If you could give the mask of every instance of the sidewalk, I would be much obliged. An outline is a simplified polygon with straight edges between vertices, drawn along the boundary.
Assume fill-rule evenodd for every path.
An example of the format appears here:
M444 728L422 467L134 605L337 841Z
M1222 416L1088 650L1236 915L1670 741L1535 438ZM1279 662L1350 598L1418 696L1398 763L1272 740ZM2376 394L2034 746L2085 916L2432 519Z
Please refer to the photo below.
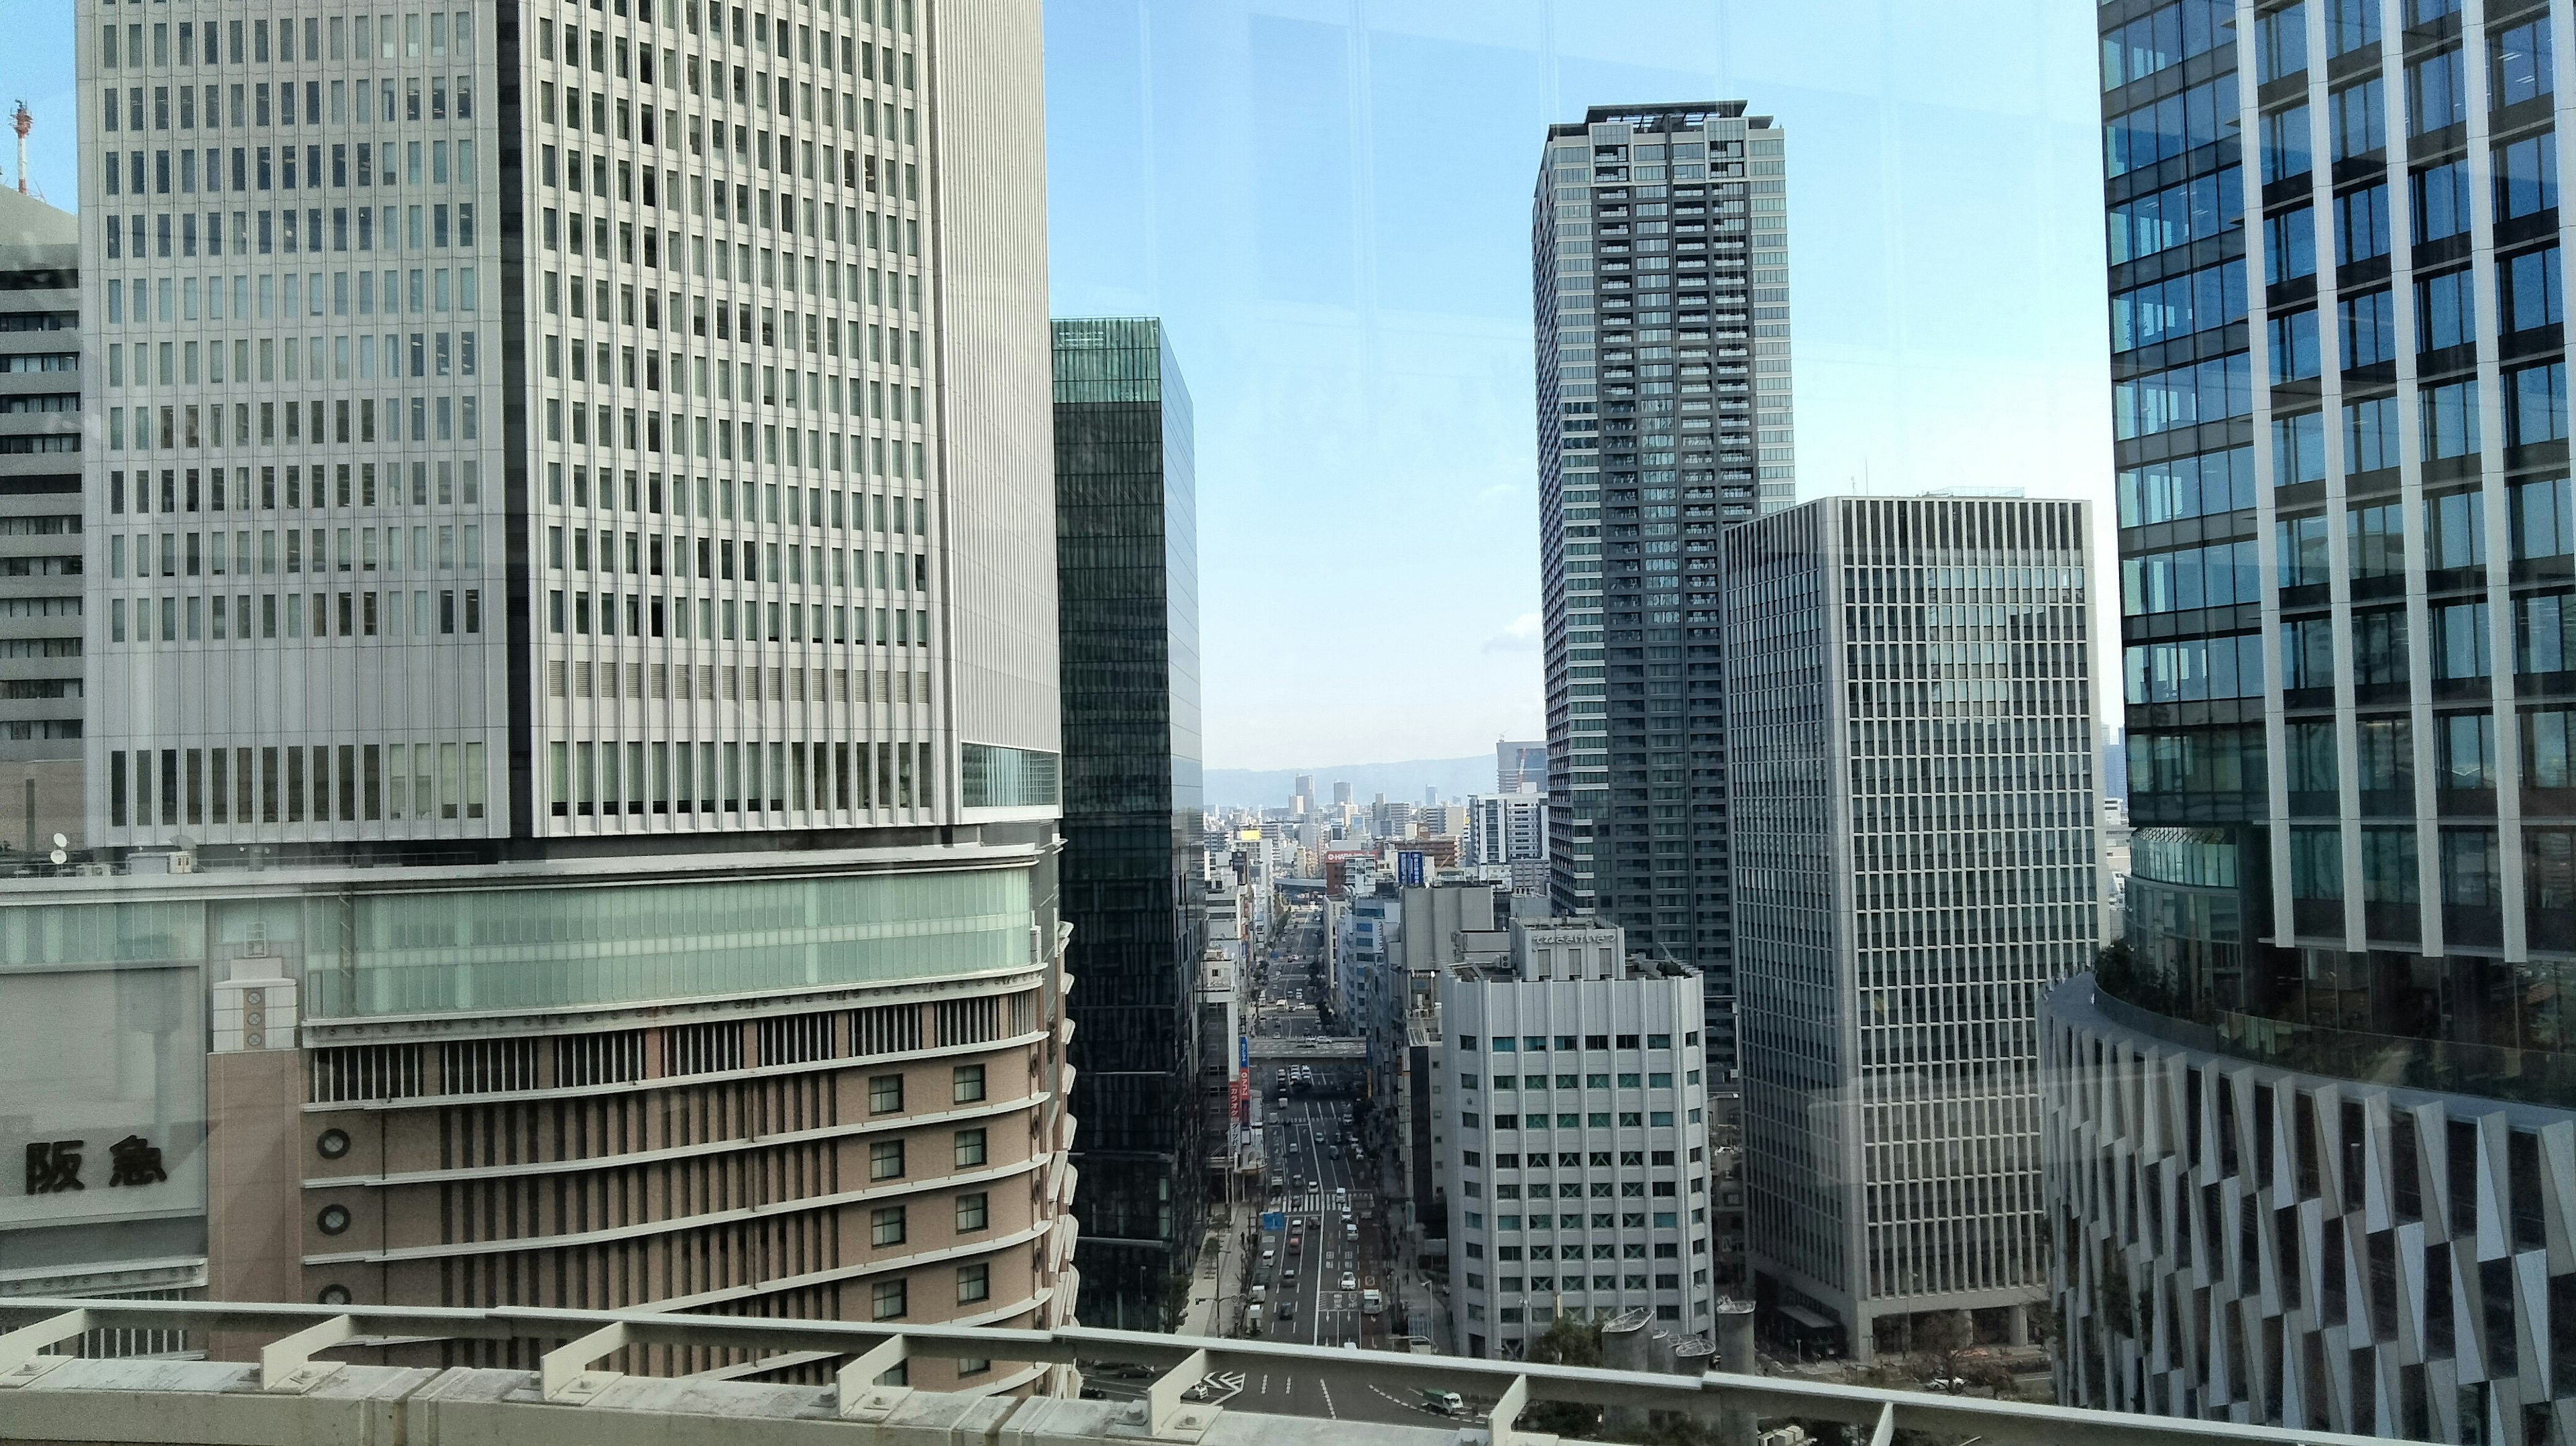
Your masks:
M1242 1280L1249 1240L1258 1226L1258 1206L1239 1203L1232 1208L1231 1219L1220 1219L1213 1211L1209 1219L1222 1225L1219 1242L1201 1250L1199 1266L1192 1280L1188 1304L1176 1333L1184 1336L1221 1337L1229 1333L1241 1304Z

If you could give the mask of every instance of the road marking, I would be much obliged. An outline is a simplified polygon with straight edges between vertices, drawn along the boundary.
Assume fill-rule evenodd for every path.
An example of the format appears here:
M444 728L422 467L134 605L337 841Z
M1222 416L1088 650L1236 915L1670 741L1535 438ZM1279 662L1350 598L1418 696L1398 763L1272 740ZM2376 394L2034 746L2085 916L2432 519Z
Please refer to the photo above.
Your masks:
M1328 1383L1318 1383L1323 1394L1329 1417L1338 1420L1338 1412L1333 1405Z

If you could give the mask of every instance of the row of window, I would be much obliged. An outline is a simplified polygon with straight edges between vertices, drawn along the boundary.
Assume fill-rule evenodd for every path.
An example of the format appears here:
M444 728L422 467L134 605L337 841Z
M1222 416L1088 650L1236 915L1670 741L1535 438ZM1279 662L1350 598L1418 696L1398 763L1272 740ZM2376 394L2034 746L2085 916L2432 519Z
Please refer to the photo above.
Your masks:
M2499 329L2505 335L2558 324L2563 320L2563 290L2559 248L2554 244L2499 259L2494 270ZM2415 349L2419 354L2474 344L2478 336L2475 273L2466 267L2414 280ZM2399 352L2392 291L2385 287L2339 297L2337 323L2342 367L2357 368L2395 360ZM2272 383L2277 384L2317 377L2322 364L2317 310L2304 308L2274 313L2267 322Z
M1508 1232L1587 1229L1618 1229L1629 1230L1648 1229L1671 1230L1680 1228L1680 1213L1677 1209L1645 1212L1569 1212L1495 1215L1492 1228L1498 1233ZM1486 1221L1480 1212L1468 1211L1466 1225L1471 1230L1483 1230ZM1692 1224L1705 1224L1706 1208L1696 1206L1690 1211ZM1644 1244L1626 1246L1631 1258L1646 1258ZM1580 1246L1565 1244L1566 1259L1579 1259ZM1592 1249L1605 1252L1608 1247L1596 1245ZM1661 1258L1679 1258L1677 1251ZM1617 1258L1604 1253L1599 1258Z
M2522 447L2565 438L2568 434L2566 363L2558 361L2510 370L2504 374L2506 447ZM2480 387L2475 379L2424 387L2418 396L2420 457L2427 461L2473 456L2481 450ZM2347 472L2358 473L2397 467L2402 463L2400 398L2379 396L2348 403L2342 409ZM2327 475L2325 413L2309 412L2273 418L2275 483L2282 486L2322 481Z
M1614 1088L1631 1089L1642 1087L1665 1089L1674 1085L1671 1071L1621 1071L1616 1073L1558 1074L1553 1076L1554 1088L1561 1090ZM1522 1087L1535 1091L1549 1088L1551 1076L1534 1074L1525 1076L1497 1075L1491 1081L1494 1090L1509 1090ZM1458 1077L1460 1090L1479 1089L1479 1075L1462 1072ZM1686 1073L1686 1083L1696 1086L1700 1081L1700 1071L1692 1070Z
M2438 830L2440 904L2492 909L2502 905L2506 856L2498 830L2490 827L2444 827ZM2414 905L2422 902L2419 835L2413 826L2365 827L2359 829L2360 863L2357 894L2367 904ZM2338 827L2293 826L2289 829L2290 889L2293 899L2331 901L2348 897L2342 833ZM2576 905L2568 862L2571 833L2563 829L2524 829L2527 911L2559 910Z
M434 820L479 819L485 816L488 783L483 742L188 748L109 751L108 804L112 827L172 825L331 822L388 819Z
M549 745L551 811L554 817L797 811L927 807L934 801L935 744L924 742L556 742ZM901 1076L882 1076L870 1081L871 1114L901 1110ZM984 1065L957 1066L956 1104L984 1099Z
M554 636L655 638L883 646L929 646L931 639L928 609L875 607L873 635L869 627L869 607L814 603L702 598L668 597L549 590L548 632Z
M2509 604L2513 672L2524 675L2576 672L2576 594L2556 591L2514 597ZM2492 677L2495 667L2490 602L2478 600L2438 603L2429 608L2428 648L2431 677L2440 682ZM2401 608L2355 609L2351 615L2352 657L2348 675L2360 686L2404 686L2411 678L2406 610ZM2335 665L2332 621L2324 617L2287 620L2280 627L2283 686L2290 689L2331 689L2342 672Z
M2550 212L2557 207L2557 144L2553 131L2497 145L2490 185L2493 220L2501 223ZM2413 244L2419 245L2470 234L2474 217L2468 165L2464 158L2413 171L2408 180ZM2384 182L2343 193L2335 199L2335 253L2340 265L2387 254L2392 241ZM2300 204L2265 220L2265 281L2276 285L2315 274L2317 259L2314 207ZM2130 207L2114 208L2114 222ZM2115 253L2120 232L2114 224Z
M269 19L231 20L220 31L216 21L117 25L103 23L98 54L101 69L162 67L174 64L184 67L270 63L272 32ZM461 60L473 57L473 11L461 9L450 12L404 13L399 33L390 15L357 14L352 32L349 17L332 16L327 25L329 60L446 58L451 54ZM282 65L299 62L298 27L293 17L276 20L274 59ZM300 57L306 63L323 60L325 28L319 16L302 19ZM144 42L148 33L152 45L147 63ZM229 40L228 60L219 43ZM136 6L145 0L126 0Z
M253 595L165 596L109 600L109 641L116 643L241 641L277 639L478 635L484 630L481 588L425 590L259 594L254 612Z
M204 212L202 233L199 212L155 212L143 213L107 217L102 228L107 260L185 258L209 257L285 254L320 254L326 250L325 208ZM335 253L464 248L476 246L475 204L466 203L328 209L327 249Z
M327 338L329 371L325 374L325 337L261 339L232 341L228 379L223 341L202 342L203 375L199 342L132 343L132 387L269 383L277 381L378 380L378 334L371 333ZM410 332L382 334L383 379L473 377L479 375L479 331ZM126 343L108 344L107 388L117 390L128 385ZM213 425L221 433L220 415Z
M2514 560L2525 561L2576 554L2576 518L2571 518L2570 480L2560 477L2513 485L2507 494L2509 542ZM2425 565L2437 571L2484 566L2488 558L2482 492L2446 493L2424 499L2422 529ZM2355 577L2395 576L2405 571L2405 528L2402 505L2393 500L2354 505L2347 514L2348 566ZM2333 576L2327 540L2329 520L2320 515L2281 519L2276 523L2281 586L2327 586Z
M330 272L327 291L324 272L239 275L200 277L106 280L104 287L106 321L111 325L233 320L243 322L309 315L360 316L376 315L381 294L383 315L479 312L478 271L471 265L455 268ZM247 361L235 365L236 380L249 380ZM141 363L137 363L137 383L143 381ZM219 360L213 380L221 380Z
M250 467L197 469L162 468L158 473L134 471L130 496L127 471L108 473L108 513L136 515L222 512L231 507L262 510L364 506L478 506L481 502L479 460L409 462L407 493L405 463L384 463L380 491L378 463L290 466L281 469L275 466L260 466L255 485ZM660 483L656 476L653 495L659 511ZM343 557L349 555L344 532Z
M1647 1259L1672 1259L1678 1259L1681 1253L1678 1242L1658 1242L1650 1246L1640 1243L1590 1244L1592 1259ZM1522 1261L1526 1248L1528 1260L1555 1259L1555 1246L1532 1244L1525 1247L1521 1245L1497 1245L1494 1258L1506 1262ZM1471 1240L1466 1245L1466 1258L1480 1260L1486 1258L1483 1242ZM1691 1255L1707 1254L1707 1239L1695 1236L1691 1241ZM1481 1217L1470 1217L1469 1229L1482 1229ZM1567 1259L1581 1258L1568 1254ZM1566 1246L1569 1251L1578 1247Z
M1490 1128L1496 1131L1527 1129L1537 1131L1553 1127L1557 1129L1670 1127L1675 1124L1675 1112L1668 1110L1636 1111L1604 1111L1537 1113L1496 1113L1491 1116ZM1464 1111L1461 1116L1462 1128L1471 1132L1482 1128L1477 1111ZM1702 1122L1703 1110L1693 1106L1685 1112L1690 1124Z
M134 534L132 551L133 576L140 578L253 573L252 532L244 530L233 533L228 545L226 533L159 533L156 571L153 533ZM404 571L404 529L390 526L379 528L310 529L310 556L312 572ZM480 524L412 525L409 552L411 571L479 570L482 564ZM256 572L267 574L305 572L307 531L287 528L282 549L278 530L263 530L259 535ZM128 575L127 535L117 532L108 537L109 577L120 579ZM336 541L336 552L325 553L328 541Z
M1552 1047L1559 1051L1620 1049L1631 1050L1639 1048L1640 1034L1617 1034L1496 1036L1489 1042L1493 1053L1544 1052ZM1666 1032L1642 1035L1646 1049L1669 1049L1673 1047L1672 1036ZM1477 1052L1480 1048L1478 1035L1459 1035L1459 1047L1466 1052ZM1685 1047L1698 1047L1699 1031L1688 1031L1684 1036Z
M2161 6L2125 24L2102 33L2100 40L2102 88L2107 91L2143 78L2210 51L2231 49L2235 39L2235 14L2232 0L2182 0Z
M2431 738L2435 788L2445 791L2487 791L2506 786L2498 755L2496 718L2489 711L2436 714ZM2355 722L2353 750L2358 791L2383 797L2404 795L2400 810L2411 810L2415 775L2415 743L2412 717L2403 715L2359 717ZM2576 760L2571 760L2570 743L2576 736L2576 713L2561 706L2522 709L2517 717L2525 784L2536 789L2565 789L2576 779ZM2336 722L2319 719L2285 723L2285 778L2292 794L2333 795L2340 789Z
M255 440L251 429L252 403L234 403L230 414L232 442L227 443L226 410L223 404L108 407L108 451L129 449L128 414L131 410L131 450L159 451L276 444L282 439L285 444L372 443L379 441L377 398L257 404L258 427ZM383 442L479 440L480 398L467 395L384 399ZM314 338L314 350L318 361L320 338Z
M333 79L327 83L330 123L385 124L445 121L451 117L449 75L428 76L426 96L421 76L405 79L399 105L395 79ZM150 131L199 130L215 131L225 127L227 87L207 84L150 88ZM269 82L228 86L230 128L259 127L294 127L299 123L298 85L290 80L276 84L274 113ZM103 131L112 134L146 131L146 88L106 85L101 91ZM317 80L302 83L302 125L322 124L325 83ZM473 118L473 82L470 73L453 75L453 119L470 122ZM319 184L317 171L308 170L309 184ZM261 172L267 174L266 149L262 149ZM242 168L235 162L236 191Z

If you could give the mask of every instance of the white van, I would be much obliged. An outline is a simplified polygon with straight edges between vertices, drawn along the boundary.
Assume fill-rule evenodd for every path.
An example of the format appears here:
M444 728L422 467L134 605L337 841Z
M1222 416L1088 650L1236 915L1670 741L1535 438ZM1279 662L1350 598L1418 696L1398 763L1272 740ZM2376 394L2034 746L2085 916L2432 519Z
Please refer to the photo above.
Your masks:
M1251 1286L1250 1301L1256 1305L1267 1301L1267 1286L1259 1284Z
M1362 1292L1361 1308L1365 1314L1378 1314L1384 1310L1384 1298L1381 1290L1369 1289Z

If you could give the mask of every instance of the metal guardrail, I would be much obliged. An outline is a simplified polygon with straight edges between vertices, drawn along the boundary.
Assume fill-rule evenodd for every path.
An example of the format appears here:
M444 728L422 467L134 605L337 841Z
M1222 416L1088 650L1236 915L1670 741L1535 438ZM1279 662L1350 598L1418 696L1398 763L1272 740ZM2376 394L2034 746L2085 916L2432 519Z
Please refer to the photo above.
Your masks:
M1496 1446L1552 1441L1517 1428L1530 1402L1557 1401L1694 1416L1728 1434L1748 1433L1751 1422L1787 1418L1855 1424L1873 1446L1888 1446L1899 1429L1987 1443L2101 1446L2362 1446L2374 1437L2183 1420L1722 1373L1679 1376L1072 1327L1044 1330L942 1325L873 1325L630 1311L433 1308L18 1298L0 1302L0 1382L0 1438L178 1443L314 1437L321 1422L295 1420L289 1397L383 1412L417 1401L433 1413L473 1407L510 1414L475 1419L476 1440L521 1430L531 1442L632 1440L635 1411L704 1419L737 1446L760 1446L762 1426L830 1420L897 1429L912 1402L920 1424L963 1429L962 1402L983 1401L978 1432L1195 1443L1225 1418L1278 1415L1192 1400L1214 1373L1293 1370L1327 1380L1459 1393L1496 1402L1482 1431L1458 1434ZM1141 1402L1023 1400L875 1385L884 1372L913 1357L1143 1366L1158 1372ZM833 1387L793 1387L692 1377L671 1381L592 1369L608 1354L639 1344L845 1358ZM101 1328L209 1331L266 1338L257 1365L80 1358L46 1352ZM553 1342L536 1372L371 1367L313 1359L322 1351L453 1339ZM112 1402L141 1405L123 1419L64 1434L75 1413ZM1390 1442L1424 1428L1338 1420L1334 1432ZM546 1413L597 1410L586 1418Z

